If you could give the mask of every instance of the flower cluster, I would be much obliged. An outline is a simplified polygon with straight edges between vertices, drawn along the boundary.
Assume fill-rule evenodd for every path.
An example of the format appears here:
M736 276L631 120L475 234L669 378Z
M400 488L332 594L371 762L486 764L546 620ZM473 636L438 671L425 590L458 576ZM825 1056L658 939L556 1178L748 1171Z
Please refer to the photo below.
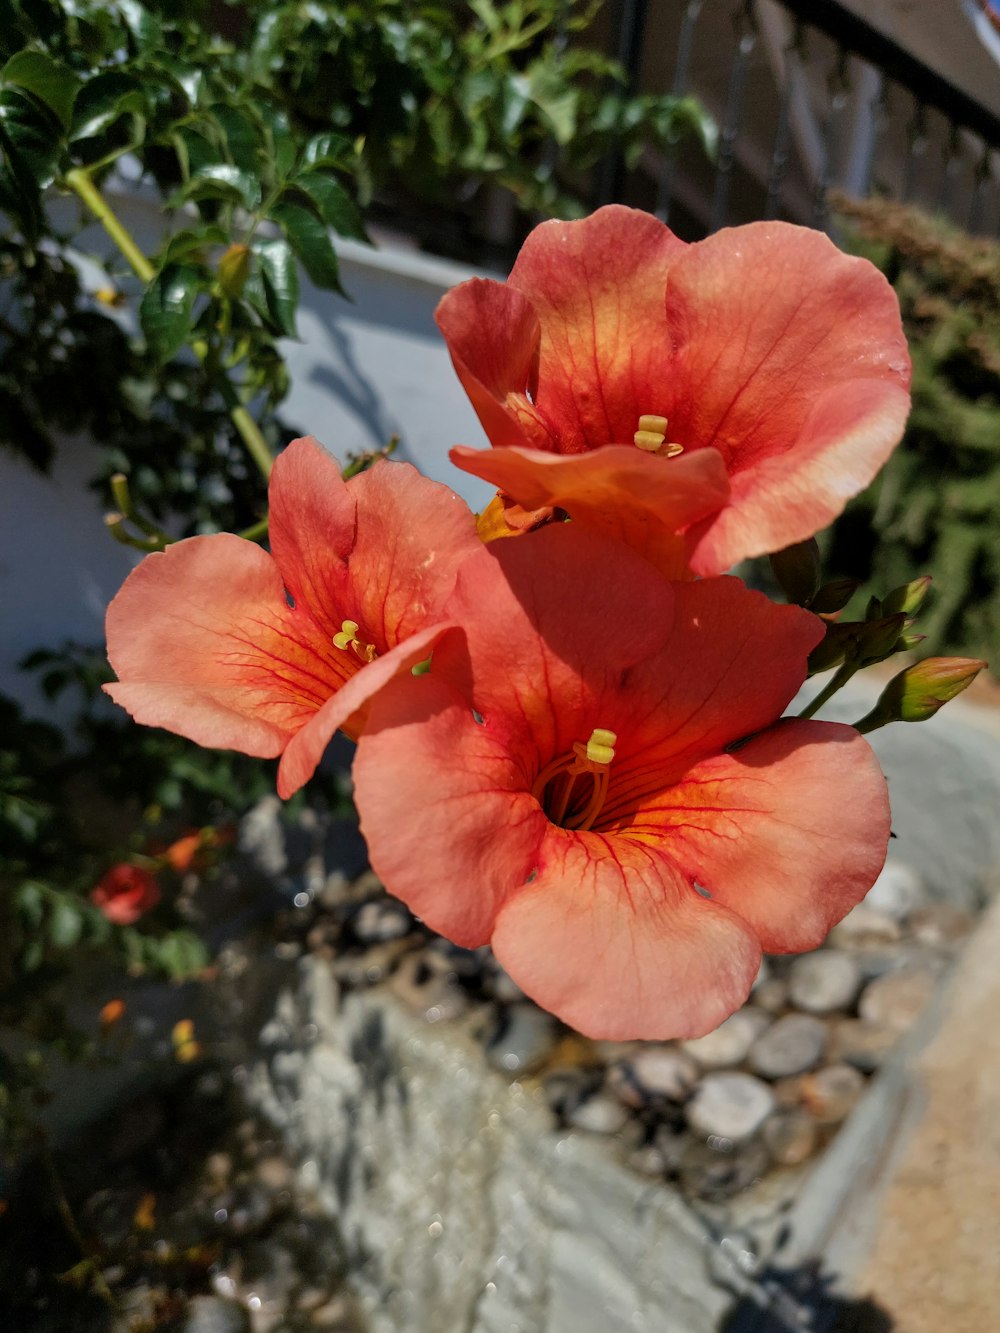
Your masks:
M144 559L108 609L108 654L119 679L107 691L140 722L169 728L202 744L280 758L278 790L286 798L310 778L336 729L357 740L354 792L374 871L433 928L465 947L488 943L523 990L584 1033L607 1038L694 1036L710 1030L745 1000L763 952L811 949L869 889L883 863L890 828L886 784L866 740L849 726L783 716L827 623L801 606L779 605L723 572L742 559L808 539L870 481L901 436L908 408L909 362L893 291L869 263L842 255L824 235L779 223L751 224L687 246L651 216L612 206L579 223L546 222L530 236L506 284L474 279L443 299L438 322L492 448L453 450L453 461L500 488L479 521L453 493L402 463L383 461L348 480L315 440L294 441L276 462L270 488L270 552L231 534L191 538Z

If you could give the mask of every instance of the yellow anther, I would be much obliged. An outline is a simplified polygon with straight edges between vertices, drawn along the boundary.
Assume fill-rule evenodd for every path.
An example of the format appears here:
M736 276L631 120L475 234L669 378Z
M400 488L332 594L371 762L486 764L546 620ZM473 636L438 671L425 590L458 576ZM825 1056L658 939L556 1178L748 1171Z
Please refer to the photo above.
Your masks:
M592 762L606 765L611 763L614 757L614 746L617 741L616 733L610 730L598 728L593 731L591 738L586 745L586 757Z
M646 432L658 434L662 440L665 436L669 419L663 416L651 415L642 415L639 419L639 432L645 433Z
M334 635L333 640L335 646L340 649L346 649L353 643L357 641L357 637L358 623L346 618L342 623L342 627L341 631Z
M553 759L538 775L531 791L553 824L569 830L582 831L590 829L600 813L608 791L609 768L615 756L616 733L608 729L594 728L588 743L574 742L570 752Z
M659 433L644 431L637 431L634 436L634 441L635 445L646 452L657 453L659 452L664 442L664 435Z

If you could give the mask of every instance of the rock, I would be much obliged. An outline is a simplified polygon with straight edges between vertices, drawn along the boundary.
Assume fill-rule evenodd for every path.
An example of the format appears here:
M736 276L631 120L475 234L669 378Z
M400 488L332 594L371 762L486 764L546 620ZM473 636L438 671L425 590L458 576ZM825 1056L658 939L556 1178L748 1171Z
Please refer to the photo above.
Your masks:
M260 1184L266 1189L276 1194L291 1189L293 1184L294 1173L290 1164L285 1158L273 1155L260 1158L255 1167L255 1174Z
M719 1150L703 1143L696 1143L691 1146L680 1166L680 1183L688 1194L712 1202L721 1202L743 1191L751 1185L766 1171L769 1161L767 1150L760 1141Z
M770 1023L770 1017L762 1011L748 1007L734 1013L712 1032L700 1038L681 1042L681 1049L695 1058L704 1069L728 1068L742 1063L754 1041Z
M414 921L412 915L403 903L395 899L386 897L367 901L362 904L349 923L355 936L363 943L375 943L403 938L414 929Z
M241 1303L220 1296L203 1295L193 1297L186 1315L180 1326L180 1333L251 1333L251 1322L248 1310Z
M895 921L901 921L915 909L927 901L928 895L922 876L911 866L905 862L889 859L865 898L865 904L883 912Z
M619 1099L606 1092L599 1091L579 1102L566 1116L567 1123L576 1128L599 1134L614 1134L623 1128L628 1118L628 1111Z
M833 928L828 937L828 943L844 949L859 950L879 949L900 939L903 934L900 925L883 911L865 901L859 904Z
M644 1144L628 1152L625 1157L625 1161L632 1169L645 1176L656 1177L662 1177L667 1172L667 1164L663 1155L654 1144Z
M552 1051L556 1043L558 1030L556 1020L549 1014L529 1002L520 1002L506 1007L498 1013L495 1028L487 1043L486 1056L492 1066L508 1074L529 1072L540 1064Z
M501 966L494 959L484 973L484 985L488 994L501 1003L508 1004L526 1000L525 993Z
M803 1077L801 1083L801 1101L817 1124L828 1125L837 1124L849 1114L865 1090L866 1082L861 1072L852 1065L841 1063L829 1065Z
M861 974L857 962L847 953L832 949L824 949L794 959L790 967L788 977L788 992L791 1003L799 1009L816 1014L826 1014L849 1008L861 986Z
M966 938L973 928L974 920L970 913L951 903L941 902L928 904L919 908L910 915L908 924L913 937L921 943L934 947L953 945Z
M821 1060L827 1039L826 1027L818 1018L803 1014L789 1014L779 1019L757 1039L750 1051L749 1063L754 1072L770 1079L776 1079L802 1073L814 1067Z
M435 937L428 944L424 952L424 958L428 966L435 971L464 980L479 979L482 975L489 952L488 948L466 949L440 937Z
M389 983L391 989L410 1007L416 1012L422 1013L428 1022L448 1021L460 1017L468 1007L468 998L460 986L451 981L449 977L429 970L418 953L406 955ZM395 941L382 947L387 948L400 942Z
M896 1031L876 1023L860 1019L839 1019L832 1026L828 1050L828 1056L831 1061L845 1062L868 1074L877 1069L895 1045L899 1035Z
M334 953L333 972L337 979L350 988L377 984L392 974L398 961L412 948L407 939L393 939L372 945L360 954L353 952Z
M695 1132L708 1137L716 1137L737 1143L749 1138L760 1128L774 1108L774 1097L767 1085L753 1075L737 1072L722 1072L706 1075L685 1108L688 1123Z
M773 1161L780 1165L789 1166L799 1165L813 1154L817 1147L819 1135L816 1121L800 1108L790 1108L779 1111L767 1120L762 1130L762 1139Z
M752 994L755 1007L759 1010L774 1015L779 1015L788 1005L788 983L782 978L773 976L768 978L755 988Z
M563 1120L567 1120L572 1112L579 1104L598 1090L601 1085L600 1071L590 1068L568 1067L559 1067L550 1071L545 1075L542 1086L547 1101L553 1112Z
M629 1106L638 1107L662 1105L667 1102L680 1102L689 1096L698 1079L700 1069L692 1057L677 1047L662 1045L649 1045L640 1049L628 1058L612 1065L608 1072L608 1083L617 1096Z
M872 980L865 989L859 1002L859 1014L862 1019L900 1033L910 1028L923 1011L937 984L937 976L929 969L903 968Z
M667 1124L660 1124L656 1128L652 1142L663 1159L667 1172L675 1172L691 1147L696 1141L689 1130L674 1128Z

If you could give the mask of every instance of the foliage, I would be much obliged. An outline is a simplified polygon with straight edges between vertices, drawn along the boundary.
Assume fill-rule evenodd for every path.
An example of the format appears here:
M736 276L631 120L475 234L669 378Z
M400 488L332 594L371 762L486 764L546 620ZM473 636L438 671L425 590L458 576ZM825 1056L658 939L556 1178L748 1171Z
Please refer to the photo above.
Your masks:
M897 291L913 360L913 407L905 439L874 486L855 501L833 531L830 564L839 573L869 580L877 568L880 579L904 583L916 569L933 570L937 592L923 624L927 651L957 652L1000 662L1000 535L996 523L1000 500L1000 246L995 241L972 238L909 207L878 200L863 203L841 200L838 207L851 226L854 246L881 267Z

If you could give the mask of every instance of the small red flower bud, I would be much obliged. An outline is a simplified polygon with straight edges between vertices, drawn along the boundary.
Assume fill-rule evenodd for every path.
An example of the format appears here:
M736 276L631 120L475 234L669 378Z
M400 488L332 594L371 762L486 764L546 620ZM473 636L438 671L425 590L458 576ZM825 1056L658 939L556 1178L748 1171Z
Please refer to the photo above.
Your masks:
M117 925L132 925L160 902L160 891L156 880L151 872L141 867L126 863L121 863L110 867L90 893L90 901L100 909L108 920Z

